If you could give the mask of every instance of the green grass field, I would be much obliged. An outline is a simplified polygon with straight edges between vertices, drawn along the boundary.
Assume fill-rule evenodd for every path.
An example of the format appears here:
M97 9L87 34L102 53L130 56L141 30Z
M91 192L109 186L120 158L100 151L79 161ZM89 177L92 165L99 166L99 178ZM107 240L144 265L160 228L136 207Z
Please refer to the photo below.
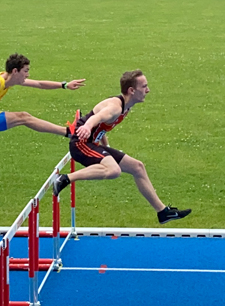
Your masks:
M14 111L27 111L37 117L62 125L68 120L72 120L77 107L85 114L98 102L107 97L120 93L119 78L124 71L141 68L147 77L151 91L143 104L136 105L132 112L122 124L108 135L111 146L122 150L128 154L143 161L153 184L163 202L181 208L193 208L192 214L183 220L171 222L162 227L210 228L225 228L225 147L224 143L225 113L225 25L224 20L225 2L221 0L169 0L134 1L118 0L66 1L52 0L35 2L26 0L20 1L9 0L1 4L1 38L0 71L4 69L4 63L9 54L16 52L26 55L31 61L30 77L34 79L48 79L60 81L86 77L86 87L74 92L61 90L45 91L30 88L14 87L1 101L1 110ZM0 134L1 149L0 154L1 183L0 188L0 226L9 226L28 202L34 196L51 173L58 162L68 151L68 140L58 136L38 133L23 127L18 127ZM131 177L123 174L119 179L112 181L77 182L77 226L132 227L161 227L158 223L155 212L138 192ZM51 226L51 192L40 202L40 225ZM61 193L61 226L70 226L69 188Z

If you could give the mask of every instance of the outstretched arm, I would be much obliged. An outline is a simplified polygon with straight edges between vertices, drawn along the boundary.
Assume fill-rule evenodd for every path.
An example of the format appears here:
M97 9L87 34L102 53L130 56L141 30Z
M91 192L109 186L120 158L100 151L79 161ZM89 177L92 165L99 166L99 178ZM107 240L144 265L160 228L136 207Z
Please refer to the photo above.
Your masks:
M26 86L35 88L44 89L57 89L62 88L67 89L65 88L72 90L79 89L80 87L85 85L84 83L85 79L83 79L73 80L67 83L63 86L62 82L48 81L41 81L29 79L25 79L24 84L23 82L22 86Z

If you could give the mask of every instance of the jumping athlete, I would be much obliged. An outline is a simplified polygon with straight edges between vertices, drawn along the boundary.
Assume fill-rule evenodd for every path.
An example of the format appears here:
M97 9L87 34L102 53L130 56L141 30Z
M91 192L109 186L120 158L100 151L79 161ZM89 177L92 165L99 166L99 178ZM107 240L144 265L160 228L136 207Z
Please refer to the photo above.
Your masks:
M77 122L75 132L70 141L70 151L72 158L86 167L70 174L60 174L55 181L53 187L53 193L57 196L62 189L72 182L79 180L91 180L114 179L120 176L121 172L128 173L132 175L139 191L153 207L157 213L158 219L160 223L165 223L172 220L183 218L191 213L191 209L179 210L174 207L164 205L157 195L148 176L144 165L141 161L137 160L122 152L108 146L105 133L111 130L122 121L136 103L144 102L146 94L150 91L147 83L147 79L140 70L134 70L123 74L120 80L121 90L121 95L106 99L97 104L90 113L80 118Z
M74 90L79 88L84 85L85 79L74 80L69 82L41 81L36 80L28 79L29 75L30 63L29 59L22 55L16 53L11 55L10 55L5 64L5 71L0 73L0 101L12 86L18 85L32 87L42 89L56 89L60 88ZM39 132L45 132L70 137L70 129L67 127L59 126L54 124L37 118L33 116L26 112L0 112L0 131L4 131L17 126L23 125Z

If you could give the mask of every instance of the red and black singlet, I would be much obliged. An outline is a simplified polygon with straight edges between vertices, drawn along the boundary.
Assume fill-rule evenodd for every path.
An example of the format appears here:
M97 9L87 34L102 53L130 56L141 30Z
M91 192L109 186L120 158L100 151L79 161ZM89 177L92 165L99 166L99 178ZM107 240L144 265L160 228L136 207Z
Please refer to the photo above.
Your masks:
M106 133L106 132L110 131L117 125L121 122L123 121L123 120L127 115L129 111L129 109L128 109L124 111L125 106L125 102L123 96L121 95L119 95L115 97L117 97L121 100L122 104L121 106L122 108L121 115L113 122L109 124L102 122L100 123L96 126L92 128L91 134L89 138L88 137L87 142L93 142L97 144L102 138ZM81 126L85 124L85 123L90 117L94 115L93 109L91 112L90 112L86 115L80 118L77 123L77 129Z

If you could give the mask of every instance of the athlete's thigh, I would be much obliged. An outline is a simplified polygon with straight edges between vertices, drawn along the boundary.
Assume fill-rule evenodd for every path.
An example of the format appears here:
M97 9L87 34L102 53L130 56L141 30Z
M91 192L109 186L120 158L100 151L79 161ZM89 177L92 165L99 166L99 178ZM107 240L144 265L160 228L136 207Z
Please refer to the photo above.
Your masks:
M19 112L5 112L5 116L6 120L7 129L9 129L19 125L21 121L21 114L23 113Z
M0 131L4 131L7 130L7 126L5 112L1 112L0 115Z
M104 146L100 146L105 150L112 156L117 163L118 164L120 164L121 160L122 160L125 154L124 152L118 150L111 147Z
M110 156L110 152L109 154L102 146L98 146L95 144L89 142L79 141L71 141L70 144L70 152L73 159L86 167L94 164L98 164L101 163L102 159L107 156Z

